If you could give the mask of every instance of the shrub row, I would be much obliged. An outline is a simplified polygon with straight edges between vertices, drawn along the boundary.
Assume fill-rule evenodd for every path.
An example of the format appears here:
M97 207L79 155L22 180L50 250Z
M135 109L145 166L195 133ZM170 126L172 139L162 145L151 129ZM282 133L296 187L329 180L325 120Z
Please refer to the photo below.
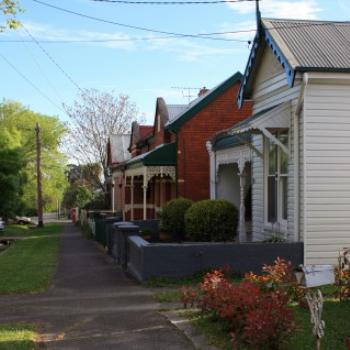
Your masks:
M164 207L161 214L161 224L163 229L171 234L175 240L208 241L228 241L233 240L236 234L238 219L238 210L233 204L225 200L204 200L194 203L186 198L178 198L167 203Z

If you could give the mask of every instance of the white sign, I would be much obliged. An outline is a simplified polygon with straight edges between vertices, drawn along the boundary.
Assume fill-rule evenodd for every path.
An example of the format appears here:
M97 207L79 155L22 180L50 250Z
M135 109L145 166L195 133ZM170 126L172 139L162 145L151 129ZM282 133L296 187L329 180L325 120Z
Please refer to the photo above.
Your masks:
M331 265L307 265L309 266L304 266L302 267L304 274L306 287L310 288L315 287L331 284L335 284L335 274L334 267Z

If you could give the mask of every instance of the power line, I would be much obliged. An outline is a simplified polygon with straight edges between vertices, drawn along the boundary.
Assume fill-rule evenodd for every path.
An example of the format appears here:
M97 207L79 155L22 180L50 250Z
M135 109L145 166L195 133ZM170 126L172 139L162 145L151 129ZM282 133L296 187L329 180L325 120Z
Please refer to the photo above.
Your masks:
M114 25L131 29L139 30L148 32L168 35L172 37L192 38L201 39L215 40L222 41L235 41L250 42L250 40L244 40L212 37L216 35L240 34L244 33L255 32L257 28L251 29L242 30L219 32L205 33L191 34L172 32L149 28L117 22L101 18L78 12L64 8L39 0L30 0L36 3L59 11L74 15L91 20ZM331 23L325 22L306 22L302 24L295 24L296 28L304 27L321 26L328 25ZM290 30L290 27L278 26L272 27L265 27L265 29L270 31L279 29L284 30ZM251 2L254 0L241 0L244 1ZM127 0L119 0L122 1L129 1Z
M29 36L37 45L41 50L48 58L61 72L79 91L84 91L67 72L60 66L57 62L47 51L37 40L28 30L22 23L23 28Z
M155 33L169 35L179 37L185 37L203 39L221 41L237 41L234 39L228 39L224 38L210 37L213 35L228 34L229 32L214 33L191 34L172 32L166 31L149 28L122 23L93 16L74 11L54 5L45 2L40 0L30 0L41 5L52 8L59 11L75 15L84 18L100 22L114 25L131 29L138 30ZM240 33L242 31L236 31ZM232 34L234 32L230 32Z
M215 0L209 1L211 0L205 1L201 0L195 1L139 1L119 0L92 0L90 1L98 2L102 2L119 4L148 5L197 5L216 4L233 3L248 2L252 2L257 0Z
M36 40L40 43L47 44L84 44L84 43L88 44L90 43L94 44L106 43L125 42L148 41L152 41L170 39L182 39L177 36L169 35L170 36L154 37L139 37L141 38L134 37L122 39L93 39L59 40ZM3 40L0 40L0 43L32 43L32 40L20 39L7 39ZM247 43L247 40L237 39L230 39L230 41L245 43ZM204 37L207 34L203 34Z
M54 106L62 111L65 111L58 105L49 97L40 89L26 76L20 71L18 70L14 64L10 61L1 53L0 52L0 57L20 76L21 76L23 80L24 80L34 89L42 96L47 100Z
M34 56L27 44L23 40L22 44L23 46L27 51L31 57L33 61L37 67L39 72L44 78L48 84L49 85L51 86L52 90L55 94L59 102L63 105L63 100L60 93L59 92L56 88L55 86L48 77L44 70L41 66L37 59Z

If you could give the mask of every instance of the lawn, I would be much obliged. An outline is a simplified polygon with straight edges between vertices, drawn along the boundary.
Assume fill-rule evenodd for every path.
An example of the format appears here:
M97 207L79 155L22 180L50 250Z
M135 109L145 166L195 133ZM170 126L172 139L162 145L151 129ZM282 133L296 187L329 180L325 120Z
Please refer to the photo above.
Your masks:
M35 339L37 336L32 326L21 324L4 325L0 324L0 350L32 350L36 349L35 343Z
M27 239L16 241L6 250L0 254L0 294L38 292L46 289L50 282L56 269L59 244L60 238L58 234L63 231L63 225L49 224L42 228L28 228L25 226L11 225L1 234L4 236L20 236Z
M43 235L54 234L61 233L63 229L63 226L59 224L48 224L41 228L25 225L11 224L13 225L7 225L4 231L0 231L0 237L27 237Z

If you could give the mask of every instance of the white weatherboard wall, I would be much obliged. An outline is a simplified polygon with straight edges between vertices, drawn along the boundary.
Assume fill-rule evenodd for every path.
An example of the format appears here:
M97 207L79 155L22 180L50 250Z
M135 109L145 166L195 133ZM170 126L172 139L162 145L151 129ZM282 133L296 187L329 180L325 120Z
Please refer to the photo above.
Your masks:
M339 250L344 247L350 247L350 74L309 73L309 82L305 91L304 110L304 140L305 144L304 153L304 216L305 264L336 264Z
M292 121L300 91L301 76L297 75L295 80L294 87L290 88L288 85L285 73L281 65L273 54L270 48L266 47L254 82L252 97L253 103L253 114L291 100L292 111L291 109L291 122L289 132L289 147L290 149L288 187L288 224L286 236L288 240L293 241L295 237L294 232L294 161L293 128ZM265 189L264 164L262 159L253 152L252 169L252 208L253 220L252 224L253 240L263 240L267 238L269 234L265 230L265 201L264 197ZM263 152L264 139L262 135L255 135L253 138L253 144L259 151Z

